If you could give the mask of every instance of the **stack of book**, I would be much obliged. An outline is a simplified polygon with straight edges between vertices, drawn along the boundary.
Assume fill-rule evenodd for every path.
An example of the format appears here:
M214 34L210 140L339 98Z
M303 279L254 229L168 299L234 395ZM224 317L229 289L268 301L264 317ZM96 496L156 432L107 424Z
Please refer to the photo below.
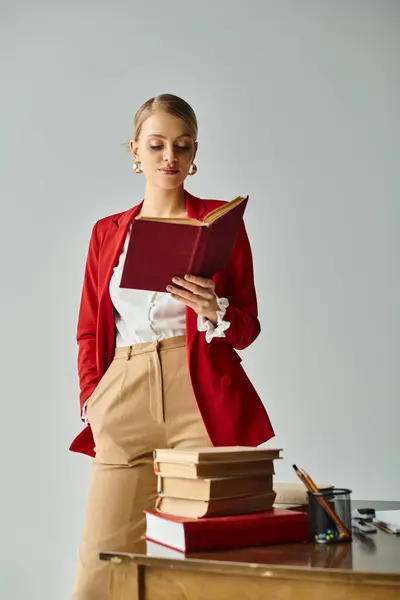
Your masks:
M280 458L281 449L245 447L236 446L189 449L158 449L154 451L154 465L158 480L158 496L155 510L146 511L146 538L151 542L156 542L183 552L188 552L270 544L275 543L305 541L308 537L306 514L273 508L276 495L273 484L274 460Z
M176 516L198 518L243 514L272 509L275 498L273 489L274 459L279 458L280 450L236 447L210 447L212 448L182 450L176 449L165 449L155 450L154 455L155 470L158 477L158 493L157 508L159 512Z

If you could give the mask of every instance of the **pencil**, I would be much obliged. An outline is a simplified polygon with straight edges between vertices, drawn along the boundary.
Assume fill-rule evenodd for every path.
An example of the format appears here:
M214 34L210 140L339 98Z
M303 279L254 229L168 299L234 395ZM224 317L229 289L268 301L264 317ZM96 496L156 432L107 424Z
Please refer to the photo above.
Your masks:
M316 495L315 497L316 499L325 511L332 519L341 530L342 530L346 537L351 538L350 533L336 513L331 507L326 500L326 499L321 496ZM314 493L319 493L319 489L309 475L302 470L298 469L297 465L293 465L294 470L309 492Z
M319 491L319 489L315 483L311 478L304 470L305 469L299 469L301 473L302 473L304 477L308 482L310 487L313 492L318 493Z
M389 534L396 534L396 532L388 527L382 523L378 521L373 521L373 524L380 529L385 532Z

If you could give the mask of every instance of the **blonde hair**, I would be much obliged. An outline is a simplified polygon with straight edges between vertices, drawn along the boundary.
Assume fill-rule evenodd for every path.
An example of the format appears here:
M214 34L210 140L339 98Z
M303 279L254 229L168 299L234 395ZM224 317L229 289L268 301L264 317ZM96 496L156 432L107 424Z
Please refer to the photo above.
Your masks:
M180 119L185 122L194 141L197 141L198 129L197 119L194 111L188 103L180 97L170 94L161 94L146 101L137 111L134 117L133 126L134 140L138 141L144 122L156 111L163 111L172 115Z

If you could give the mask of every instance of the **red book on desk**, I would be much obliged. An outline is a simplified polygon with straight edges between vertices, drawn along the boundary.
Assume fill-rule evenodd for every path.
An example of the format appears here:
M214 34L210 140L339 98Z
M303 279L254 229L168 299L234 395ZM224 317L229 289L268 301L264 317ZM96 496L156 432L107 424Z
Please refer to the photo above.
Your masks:
M207 214L203 222L188 218L178 219L170 219L139 217L133 221L120 287L125 288L165 292L173 277L191 274L209 278L226 266L249 198L238 197L230 202L225 203Z
M222 517L194 519L184 518L167 515L154 511L146 511L146 539L156 542L183 552L195 552L255 546L261 546L284 543L304 542L308 540L308 519L306 514L282 509L274 509L257 513Z

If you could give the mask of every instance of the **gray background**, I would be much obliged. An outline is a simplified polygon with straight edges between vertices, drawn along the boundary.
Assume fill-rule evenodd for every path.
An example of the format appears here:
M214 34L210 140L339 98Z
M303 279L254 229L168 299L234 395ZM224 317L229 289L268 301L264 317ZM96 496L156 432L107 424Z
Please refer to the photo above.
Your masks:
M244 364L266 404L286 459L277 464L277 479L294 480L291 464L296 461L318 480L350 487L357 499L399 499L399 329L399 139L399 1L237 1L67 2L0 1L1 126L0 130L1 266L1 495L0 595L3 600L67 600L72 584L91 460L68 453L69 442L80 429L76 367L75 329L84 263L91 228L96 219L128 208L142 199L144 180L130 171L130 158L121 145L130 137L132 113L150 96L164 92L180 94L194 106L200 123L198 174L188 182L188 190L201 196L230 199L238 194L251 194L246 219L253 248L263 334L244 355Z

